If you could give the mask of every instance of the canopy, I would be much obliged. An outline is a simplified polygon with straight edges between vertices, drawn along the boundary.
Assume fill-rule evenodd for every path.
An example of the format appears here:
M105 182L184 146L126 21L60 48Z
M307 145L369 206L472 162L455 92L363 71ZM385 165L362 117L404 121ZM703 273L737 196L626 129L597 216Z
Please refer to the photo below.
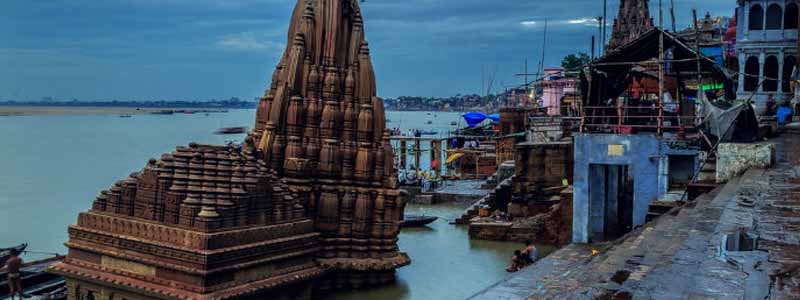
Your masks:
M741 103L736 105L732 105L725 103L711 103L702 92L700 95L701 107L704 118L704 126L709 132L709 134L717 138L719 142L753 142L759 137L758 124L755 113L751 105L746 103Z
M479 124L487 118L488 117L484 114L479 112L470 112L463 115L463 117L469 127L472 127Z
M448 164L450 164L456 160L464 156L464 153L455 153L451 155L447 158L447 159L445 163Z

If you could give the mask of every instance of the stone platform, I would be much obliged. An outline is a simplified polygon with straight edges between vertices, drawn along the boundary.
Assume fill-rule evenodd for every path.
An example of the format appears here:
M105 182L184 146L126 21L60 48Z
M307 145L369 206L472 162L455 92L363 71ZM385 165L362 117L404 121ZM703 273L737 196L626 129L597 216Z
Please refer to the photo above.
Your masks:
M470 204L479 200L491 191L490 190L482 189L483 180L459 180L455 181L446 181L443 186L431 192L418 192L411 198L410 203L419 204L424 204L429 205L443 203L466 203Z
M800 169L796 160L788 159L797 149L783 148L778 143L779 156L784 158L772 169L752 169L711 192L702 196L675 213L667 214L615 241L601 244L572 244L561 249L533 265L474 295L470 299L800 299L800 274L795 268L800 265L800 199Z

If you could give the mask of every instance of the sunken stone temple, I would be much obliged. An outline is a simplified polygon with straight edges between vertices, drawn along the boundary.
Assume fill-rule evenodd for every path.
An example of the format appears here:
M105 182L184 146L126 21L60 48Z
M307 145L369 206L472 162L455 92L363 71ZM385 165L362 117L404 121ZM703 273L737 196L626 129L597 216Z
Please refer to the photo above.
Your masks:
M399 251L397 240L407 192L399 189L381 100L376 95L375 79L357 0L298 0L289 28L287 48L258 107L254 128L241 144L224 146L191 144L149 161L144 168L99 194L89 211L79 214L77 224L69 226L68 257L49 270L66 277L70 300L165 299L311 299L313 291L383 284L394 280L395 269L411 263L407 255Z

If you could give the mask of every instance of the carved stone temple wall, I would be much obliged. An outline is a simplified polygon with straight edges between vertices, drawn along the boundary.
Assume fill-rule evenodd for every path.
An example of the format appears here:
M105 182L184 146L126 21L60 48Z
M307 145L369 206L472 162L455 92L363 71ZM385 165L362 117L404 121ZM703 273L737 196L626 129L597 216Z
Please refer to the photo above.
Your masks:
M117 183L97 197L90 210L79 215L77 224L69 227L68 257L50 270L67 278L70 300L97 299L249 299L276 287L282 288L273 295L283 294L289 299L307 299L310 295L310 280L319 277L324 271L313 259L318 247L318 234L294 192L259 159L254 143L248 139L243 146L213 146L192 144L148 162L144 169Z
M99 194L89 211L79 214L77 224L69 226L68 256L49 270L66 277L70 300L221 299L310 299L313 289L354 288L393 281L396 268L409 264L411 259L397 247L398 228L405 206L406 192L399 189L381 100L376 95L375 81L357 0L298 0L289 28L287 48L273 75L272 82L258 106L255 127L241 144L224 146L191 144L149 161L143 169Z
M410 259L396 247L399 223L405 207L406 193L398 188L393 154L385 124L385 115L382 100L376 96L376 84L358 0L310 0L299 2L294 11L289 29L287 48L273 74L271 84L259 102L254 130L249 134L256 140L267 164L287 180L307 208L321 234L319 258L321 265L333 271L323 282L322 288L356 287L393 281L395 268L409 264Z

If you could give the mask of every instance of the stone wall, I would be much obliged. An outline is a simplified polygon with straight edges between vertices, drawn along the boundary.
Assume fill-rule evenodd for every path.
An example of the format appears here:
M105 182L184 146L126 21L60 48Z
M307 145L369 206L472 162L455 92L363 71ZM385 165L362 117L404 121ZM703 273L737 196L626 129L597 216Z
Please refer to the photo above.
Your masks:
M548 207L542 212L532 217L522 218L516 218L511 222L496 222L486 219L470 223L469 230L469 235L471 239L494 240L521 242L532 240L539 244L562 245L570 243L572 232L572 204L573 196L571 188L566 188L559 195L555 205Z
M758 168L764 168L772 166L775 162L776 156L776 149L775 144L769 143L750 144L736 143L724 143L719 145L717 150L716 179L718 183L726 182L730 179L744 173L747 169L755 167Z
M558 187L563 186L563 179L567 179L571 183L573 176L573 144L569 142L535 143L526 142L517 145L516 163L515 168L516 176L514 180L514 198L512 202L519 203L526 203L537 198L546 198L548 195L545 190L552 187Z

